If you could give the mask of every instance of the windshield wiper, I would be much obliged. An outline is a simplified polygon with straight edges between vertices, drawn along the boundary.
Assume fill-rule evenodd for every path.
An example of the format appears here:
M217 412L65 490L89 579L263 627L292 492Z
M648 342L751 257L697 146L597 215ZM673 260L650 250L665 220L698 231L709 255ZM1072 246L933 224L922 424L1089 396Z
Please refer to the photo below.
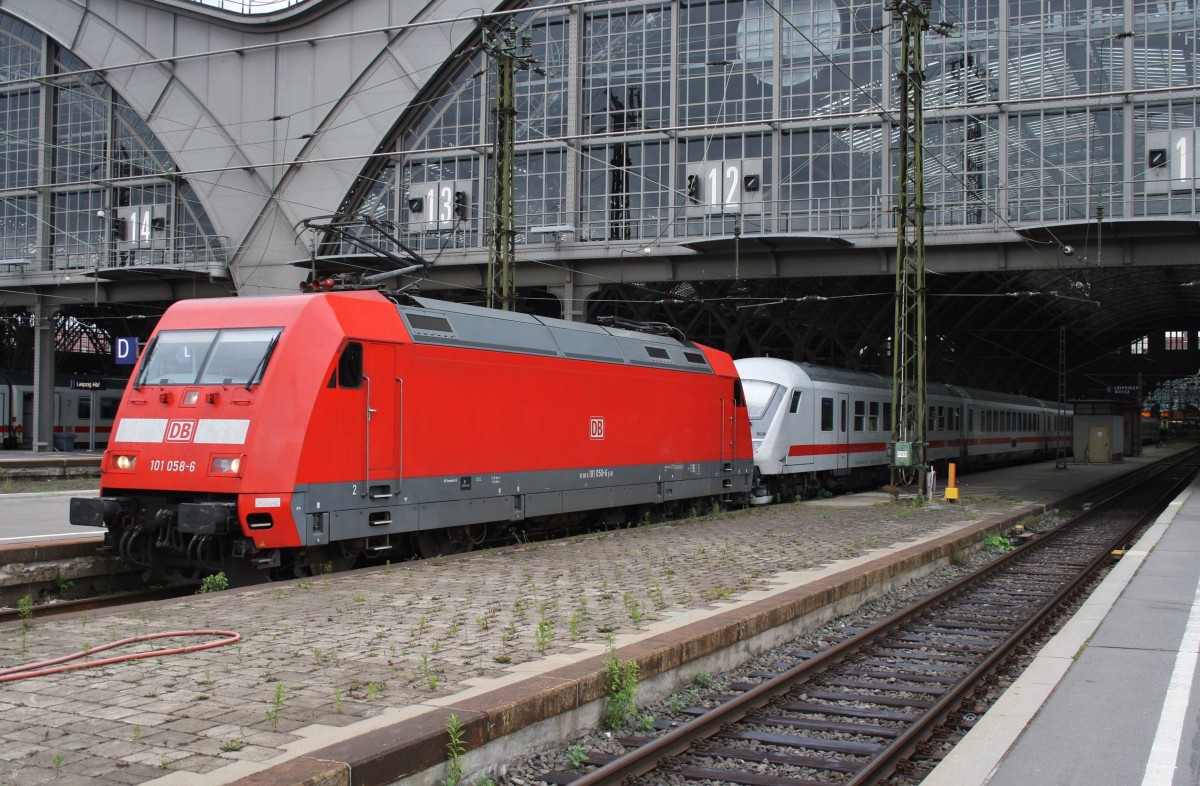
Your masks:
M276 333L272 338L262 357L260 359L254 370L248 379L244 389L251 391L251 385L256 379L260 379L260 375L265 372L265 367L271 356L277 344L280 333Z
M158 338L156 335L146 348L142 354L142 361L139 367L137 376L134 380L133 389L139 392L149 368L151 357L155 348Z

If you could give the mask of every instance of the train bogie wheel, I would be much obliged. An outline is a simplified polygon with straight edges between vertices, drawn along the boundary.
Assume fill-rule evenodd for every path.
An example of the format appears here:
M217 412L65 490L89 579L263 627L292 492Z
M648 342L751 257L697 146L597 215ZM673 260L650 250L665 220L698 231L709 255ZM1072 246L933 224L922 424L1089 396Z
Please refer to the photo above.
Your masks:
M293 571L297 577L304 577L336 572L350 569L355 563L355 555L348 555L340 548L317 547L307 549L304 555L296 559Z
M466 528L439 528L439 529L420 531L416 537L416 542L418 553L425 558L463 553L473 550L475 543L471 532Z

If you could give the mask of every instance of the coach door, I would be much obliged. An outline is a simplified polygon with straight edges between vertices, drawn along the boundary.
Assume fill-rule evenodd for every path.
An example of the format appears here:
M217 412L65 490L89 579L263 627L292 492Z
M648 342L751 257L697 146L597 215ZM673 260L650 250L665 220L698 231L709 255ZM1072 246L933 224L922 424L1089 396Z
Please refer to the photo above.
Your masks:
M813 464L815 460L815 448L819 440L818 421L821 416L820 408L820 397L812 395L804 396L802 390L796 389L790 392L782 432L785 436L788 449L784 463L788 466Z
M394 347L389 344L364 342L363 376L365 436L364 454L368 471L368 497L386 499L399 491L399 451L400 431L399 426L400 384L396 377Z
M838 445L836 470L839 474L849 470L850 449L849 414L849 395L845 393L838 393L837 410L837 439Z

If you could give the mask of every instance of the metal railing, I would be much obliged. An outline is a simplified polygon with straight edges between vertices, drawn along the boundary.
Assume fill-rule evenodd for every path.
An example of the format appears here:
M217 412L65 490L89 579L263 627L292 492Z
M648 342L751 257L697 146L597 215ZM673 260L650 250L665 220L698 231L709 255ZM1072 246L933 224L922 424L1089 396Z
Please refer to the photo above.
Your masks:
M86 246L56 246L43 256L36 247L25 248L26 256L7 256L0 253L0 278L16 275L99 271L120 268L153 267L169 267L200 272L212 271L226 266L227 254L224 247L226 238L198 238L185 240L177 239L172 245L146 248L126 247L111 247L103 250Z

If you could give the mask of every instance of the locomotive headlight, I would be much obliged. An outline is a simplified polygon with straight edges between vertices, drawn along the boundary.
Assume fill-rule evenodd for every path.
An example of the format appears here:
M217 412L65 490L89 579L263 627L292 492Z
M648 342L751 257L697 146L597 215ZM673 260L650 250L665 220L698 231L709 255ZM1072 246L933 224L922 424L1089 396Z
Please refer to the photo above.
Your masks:
M229 476L238 476L240 472L241 460L241 456L215 456L211 459L210 468L210 475Z
M113 456L111 468L121 471L130 472L135 469L137 459L136 455L122 454L118 454Z

